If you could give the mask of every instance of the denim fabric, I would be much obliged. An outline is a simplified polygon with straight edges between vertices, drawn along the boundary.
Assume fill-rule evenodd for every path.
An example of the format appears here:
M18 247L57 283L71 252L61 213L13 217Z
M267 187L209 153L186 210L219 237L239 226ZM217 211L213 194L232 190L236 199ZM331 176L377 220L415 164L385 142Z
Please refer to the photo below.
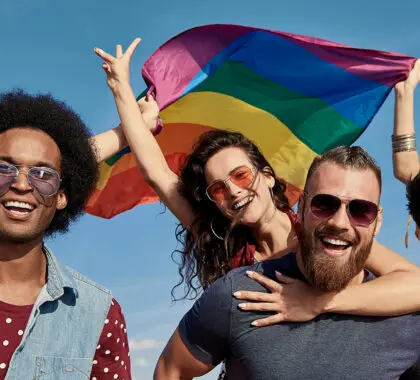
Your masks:
M47 380L58 379L74 380L79 379L89 379L96 349L112 300L112 296L110 292L68 267L62 265L48 248L44 246L48 269L47 282L41 291L34 305L20 344L15 351L10 362L6 380L39 379Z

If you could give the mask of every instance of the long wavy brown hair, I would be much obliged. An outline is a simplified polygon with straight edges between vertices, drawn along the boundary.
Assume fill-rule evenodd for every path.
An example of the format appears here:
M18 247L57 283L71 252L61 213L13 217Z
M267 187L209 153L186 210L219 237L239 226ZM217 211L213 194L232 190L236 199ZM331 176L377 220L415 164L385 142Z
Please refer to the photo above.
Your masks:
M202 289L207 287L230 270L232 259L246 243L255 243L254 239L249 228L225 217L216 206L206 195L206 189L207 185L204 173L204 169L207 162L212 156L224 148L233 147L242 149L247 155L256 170L274 176L275 182L272 193L274 201L278 209L282 210L290 208L288 200L285 194L286 186L285 182L275 177L274 170L259 150L256 145L240 133L220 130L212 130L202 135L194 147L193 151L187 159L180 175L180 192L188 201L196 215L194 222L189 227L178 224L176 231L176 237L182 248L175 250L172 256L179 266L180 281L172 290L172 299L193 299L197 297ZM179 298L175 297L175 290L183 285L185 294ZM212 232L212 226L215 231L219 238ZM175 254L179 254L180 259L175 258Z

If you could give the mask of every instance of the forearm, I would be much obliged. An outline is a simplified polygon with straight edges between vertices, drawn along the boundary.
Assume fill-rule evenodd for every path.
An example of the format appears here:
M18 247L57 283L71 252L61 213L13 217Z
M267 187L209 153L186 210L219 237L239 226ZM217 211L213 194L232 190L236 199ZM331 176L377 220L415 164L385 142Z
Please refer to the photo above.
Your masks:
M147 181L152 180L155 175L165 174L169 170L164 156L156 140L148 128L141 114L135 97L129 83L122 83L114 91L114 95L115 101L120 118L122 127L125 137L133 152L143 176Z
M118 152L128 145L128 144L122 129L121 126L119 126L112 129L94 136L91 140L96 149L97 155L97 161L101 162L111 157Z
M396 316L414 312L420 311L420 274L413 272L400 272L396 271L388 274L371 281L357 285L351 285L342 291L334 295L331 300L327 305L324 311L338 313L371 316Z
M412 89L407 88L404 86L400 86L395 88L395 101L394 124L393 136L398 136L415 134L414 121L414 94ZM393 160L394 174L396 178L405 183L414 175L418 173L419 169L419 160L417 151L411 151L407 152L403 152L393 153Z

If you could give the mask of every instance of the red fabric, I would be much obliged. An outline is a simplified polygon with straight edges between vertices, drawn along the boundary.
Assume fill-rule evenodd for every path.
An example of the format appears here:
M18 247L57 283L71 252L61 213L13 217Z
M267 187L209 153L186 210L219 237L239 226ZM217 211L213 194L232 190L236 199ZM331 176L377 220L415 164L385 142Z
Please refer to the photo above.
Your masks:
M94 358L91 377L92 380L107 379L131 379L129 350L124 317L122 313L121 308L117 301L113 300L99 340L98 346ZM27 323L33 306L17 306L8 304L0 301L0 380L5 378L11 358L15 350L21 341Z
M238 251L238 253L232 258L231 265L232 269L244 266L254 265L255 261L254 256L256 248L255 244L246 243L246 245ZM294 211L290 209L282 210L289 218L296 235L299 236L300 228L300 224L297 220L297 214L293 212Z

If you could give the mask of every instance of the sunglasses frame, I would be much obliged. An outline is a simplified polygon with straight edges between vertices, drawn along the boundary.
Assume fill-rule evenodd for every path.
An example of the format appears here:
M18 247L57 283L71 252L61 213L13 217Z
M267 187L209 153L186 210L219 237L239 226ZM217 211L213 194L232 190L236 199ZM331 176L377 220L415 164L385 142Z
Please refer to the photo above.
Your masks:
M49 197L53 196L58 193L61 187L62 178L58 172L58 171L52 168L48 167L39 166L23 165L18 165L7 163L0 163L0 165L5 165L16 169L16 172L14 176L11 176L13 179L8 186L7 190L2 195L6 193L10 188L17 180L20 173L24 173L30 186L38 192L41 196ZM39 191L38 187L31 182L31 179L29 174L31 169L35 169L33 168L55 173L58 177L59 180L57 189L54 193L46 195ZM28 168L24 171L19 168Z
M209 200L215 203L217 203L217 201L212 199L208 192L208 189L216 183L221 182L223 182L224 185L227 189L227 182L231 181L231 178L236 171L242 168L246 168L250 170L253 175L253 178L251 182L252 183L255 181L256 175L258 171L255 167L250 167L245 165L241 165L232 171L231 174L224 179L218 179L214 181L206 187L205 193Z
M373 202L366 200L357 198L353 198L339 197L335 195L326 193L318 193L310 197L309 204L309 208L313 216L318 219L323 220L328 220L334 216L340 209L342 204L345 203L346 207L346 213L349 220L351 224L363 227L368 227L377 219L381 209L381 207ZM351 212L349 208L352 201L360 201L363 203L368 203L376 206L376 213L374 218L367 224L357 223L353 217L352 218ZM330 216L325 218L317 216L313 211L312 206L313 199L318 196L328 196L339 200L340 204L336 211Z

